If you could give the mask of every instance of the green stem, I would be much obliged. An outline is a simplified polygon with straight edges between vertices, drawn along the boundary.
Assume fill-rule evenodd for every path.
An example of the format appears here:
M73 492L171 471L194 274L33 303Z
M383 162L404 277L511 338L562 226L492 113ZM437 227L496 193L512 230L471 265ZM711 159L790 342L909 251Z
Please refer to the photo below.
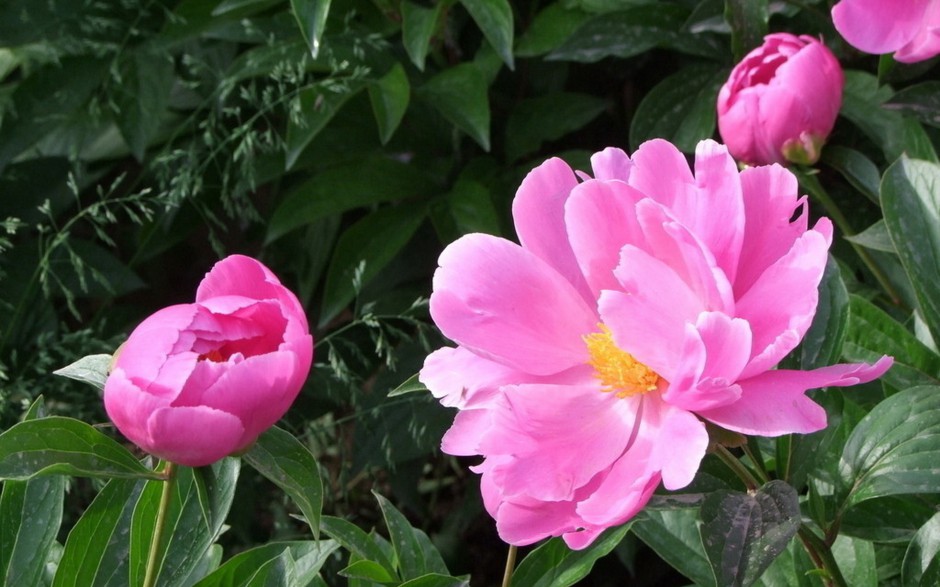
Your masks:
M715 453L744 483L748 490L756 490L761 484L750 470L741 463L727 448L722 445L716 445Z
M798 534L808 553L818 568L824 571L826 584L830 587L849 587L837 564L831 550L810 528L803 524L799 529Z
M762 485L768 482L770 478L765 466L759 447L756 443L756 438L748 436L746 444L742 448L745 454L754 465L754 472L760 484Z
M167 462L163 470L164 482L152 539L149 552L143 587L155 587L157 576L159 571L160 549L174 483L176 475L176 465L171 462Z
M823 207L844 236L848 237L857 234L851 223L820 183L816 177L802 170L793 169L796 173L800 183ZM867 249L851 241L848 241L856 253L868 268L895 305L899 304L901 300L899 295Z
M505 570L502 583L502 587L510 587L516 559L517 551L517 547L514 545L510 545L508 550Z

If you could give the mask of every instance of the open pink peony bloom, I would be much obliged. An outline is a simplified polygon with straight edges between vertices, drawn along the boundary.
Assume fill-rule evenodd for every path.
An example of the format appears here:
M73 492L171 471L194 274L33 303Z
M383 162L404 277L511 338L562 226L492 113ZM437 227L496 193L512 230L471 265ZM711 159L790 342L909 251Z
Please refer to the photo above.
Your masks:
M841 0L832 8L832 16L836 28L848 43L862 51L875 54L893 53L896 61L910 63L928 59L940 53L940 0Z
M311 366L313 342L304 312L298 300L266 266L251 258L234 254L218 262L199 284L195 303L167 307L148 317L133 331L119 353L104 390L104 403L109 416L123 435L147 452L167 460L187 466L203 466L248 448L261 434L283 416L301 389Z
M777 33L766 36L763 45L748 53L734 69L719 93L717 109L719 131L731 154L745 163L760 165L788 161L805 164L814 163L818 158L822 147L831 132L841 106L844 76L838 61L828 48L813 37Z
M892 363L886 356L875 364L842 364L810 371L772 370L800 341L812 322L832 234L831 222L824 217L808 230L806 200L797 196L797 179L781 166L754 167L739 173L725 147L708 140L697 145L694 175L682 154L668 142L656 140L643 144L631 158L613 147L592 156L594 179L577 175L560 159L550 159L528 174L517 193L512 210L521 245L486 234L468 234L445 248L434 277L430 308L435 323L458 347L438 349L427 358L419 378L444 405L460 409L441 446L452 455L484 455L479 467L484 503L504 541L521 546L549 536L561 536L573 548L587 547L604 529L625 522L641 509L659 483L676 490L692 482L709 443L704 421L746 434L769 436L817 431L826 425L826 411L804 395L809 388L852 385L879 377Z

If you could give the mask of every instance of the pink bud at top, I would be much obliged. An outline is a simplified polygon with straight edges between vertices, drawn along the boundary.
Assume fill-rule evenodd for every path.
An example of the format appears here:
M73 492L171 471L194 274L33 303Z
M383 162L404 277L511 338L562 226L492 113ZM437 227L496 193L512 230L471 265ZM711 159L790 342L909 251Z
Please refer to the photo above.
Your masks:
M301 304L267 267L252 258L234 254L218 262L199 284L195 303L165 307L147 318L133 331L118 353L104 390L105 407L111 419L124 436L152 455L186 466L203 466L248 449L259 435L278 421L294 401L310 370L314 345Z
M928 59L940 53L940 0L842 0L833 7L832 14L835 27L848 43L862 51L875 54L893 53L897 61L911 63Z
M720 90L717 106L719 131L731 154L738 160L749 164L760 165L789 161L804 164L814 163L834 124L841 105L844 76L838 61L826 46L813 37L777 33L766 36L763 45L750 52L732 71L728 80Z

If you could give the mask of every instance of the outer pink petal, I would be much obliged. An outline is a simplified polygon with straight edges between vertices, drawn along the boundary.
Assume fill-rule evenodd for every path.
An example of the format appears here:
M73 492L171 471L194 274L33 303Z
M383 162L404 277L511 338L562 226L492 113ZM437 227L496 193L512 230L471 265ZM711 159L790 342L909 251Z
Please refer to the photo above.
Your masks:
M839 33L853 46L865 52L879 54L894 52L914 39L924 22L924 17L929 5L936 0L907 0L897 1L875 0L843 0L833 7L832 14L834 24Z
M628 181L631 171L633 167L633 163L625 152L620 149L612 147L608 147L603 150L591 156L591 163L595 178L599 180L613 180Z
M491 411L484 409L462 409L457 413L453 425L443 436L441 446L443 452L457 456L473 456L483 452L480 446L482 440L486 437L489 430L492 425L493 419Z
M675 273L672 269L659 260L632 246L627 246L622 251L621 264L615 272L625 291L604 291L599 299L598 306L603 323L610 329L616 345L669 381L674 376L680 354L684 344L686 323L694 323L701 312L705 310L703 303Z
M178 351L176 347L182 342L187 349L191 346L194 337L185 333L201 311L196 304L173 305L157 311L136 327L120 350L114 367L123 369L129 378L135 381L144 388L152 387L151 392L172 396L178 391L192 370L192 364L186 365L178 363L167 365L167 358ZM160 382L155 385L150 386L150 382ZM195 363L195 355L190 362Z
M933 0L928 7L918 33L912 40L897 51L894 56L897 61L911 63L931 58L940 52L940 2Z
M753 122L761 119L761 94L746 88L733 91L734 79L732 76L720 90L717 105L719 134L733 156L743 161L765 164L782 160L782 155L772 148L772 144L766 135L765 126Z
M203 406L189 407L163 408L155 411L148 423L148 427L151 444L142 448L159 457L186 466L197 467L211 464L240 449L239 442L245 433L241 421L233 415L222 411Z
M708 434L703 423L691 413L651 398L650 404L656 404L659 411L658 418L657 438L653 442L652 452L650 457L651 467L660 470L664 487L669 490L681 489L691 483L699 468L701 461L705 454L709 443ZM644 412L644 420L652 414ZM656 409L651 405L650 410Z
M520 383L530 378L516 370L501 364L481 357L461 347L456 348L444 347L433 352L426 359L419 375L419 379L444 406L462 409L487 405L497 392L499 387L508 383Z
M530 172L523 181L514 198L512 208L515 228L521 245L556 269L565 278L589 301L593 301L569 244L564 216L565 203L570 193L579 183L570 167L561 159L551 158Z
M818 301L818 288L826 263L832 228L828 219L822 217L813 230L807 232L797 240L792 249L776 263L768 269L738 301L736 314L750 323L753 340L753 353L751 361L742 373L741 378L753 376L776 365L802 338L812 321Z
M532 385L507 386L504 390L507 406L493 413L493 425L479 446L484 454L509 454L515 458L506 465L503 491L506 496L523 495L550 501L571 500L576 492L619 457L627 447L632 435L637 401L632 399L619 399L613 394L600 391L598 384L580 386Z
M596 329L597 316L573 286L543 261L525 249L506 240L482 234L465 235L447 247L439 258L440 266L434 275L430 309L434 321L446 336L479 355L531 374L549 375L586 362L589 356L581 336Z
M626 244L642 245L645 239L637 222L635 206L638 201L646 196L621 181L603 181L589 180L575 188L567 204L565 217L571 246L595 300L603 289L620 289L613 272L620 261L620 250Z
M169 399L145 392L128 379L122 368L116 368L109 376L106 383L103 396L105 408L110 419L126 438L135 444L147 450L151 444L147 424L151 414L158 409L167 406Z
M790 250L797 238L807 230L807 216L805 198L798 198L798 185L795 175L778 165L759 167L750 167L740 174L745 206L745 230L738 272L734 282L735 297L740 299L767 268ZM800 214L791 224L790 219L799 207L803 207Z
M661 139L653 139L640 145L632 158L634 165L628 181L630 185L669 208L673 207L675 202L689 198L694 189L694 178L685 157L673 144Z
M805 396L805 392L810 389L834 386L850 386L876 379L886 372L894 361L889 357L882 357L875 365L861 364L840 364L809 371L777 370L769 371L744 381L739 382L743 390L741 400L727 406L698 412L700 416L725 428L745 434L764 436L777 436L789 433L812 433L826 426L826 413L820 406Z

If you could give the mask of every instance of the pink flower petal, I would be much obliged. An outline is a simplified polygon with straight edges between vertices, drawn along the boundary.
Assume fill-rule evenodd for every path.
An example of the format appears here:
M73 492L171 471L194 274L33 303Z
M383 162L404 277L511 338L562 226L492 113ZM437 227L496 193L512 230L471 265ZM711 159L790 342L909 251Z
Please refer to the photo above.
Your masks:
M491 411L484 409L463 409L457 413L453 424L443 436L440 449L447 454L458 456L473 456L484 452L481 448L481 440L486 437L492 425L493 420Z
M651 412L658 407L658 438L654 441L650 460L652 468L660 470L664 487L669 490L680 489L690 484L698 470L702 459L705 455L709 442L709 438L704 424L691 413L658 401L651 397L649 402ZM653 414L644 413L644 426L648 418L653 419Z
M148 422L149 437L154 440L151 445L141 444L142 448L159 457L186 466L195 467L204 466L217 461L242 448L239 443L245 432L240 420L231 414L204 406L189 407L162 408L155 411Z
M867 53L882 54L896 51L913 40L923 25L928 8L932 4L936 4L935 0L905 0L901 1L881 0L842 0L832 8L833 23L840 34L853 46Z
M169 399L143 391L135 384L128 379L123 369L117 368L108 376L103 395L104 405L109 418L127 439L146 450L151 445L147 422L154 411L168 405Z
M826 426L826 414L824 409L804 395L810 389L833 386L843 387L868 382L883 375L894 361L889 357L882 357L875 365L861 364L840 364L809 371L776 370L768 371L740 383L743 391L740 401L711 410L699 411L700 416L725 428L745 434L765 436L777 436L790 433L812 433Z
M625 152L620 149L612 147L608 147L601 151L592 155L591 160L592 167L594 174L594 178L600 180L613 180L628 181L631 171L633 167L633 163Z
M553 269L527 250L506 240L482 234L465 235L447 247L438 260L440 265L434 276L430 308L432 317L444 335L479 355L521 371L536 375L549 375L586 362L588 358L582 336L596 329L597 316L574 287Z
M419 375L419 379L444 406L462 409L487 405L500 386L510 383L520 383L526 380L525 374L504 365L481 357L461 347L456 348L444 347L433 352L426 359Z
M694 192L694 179L686 159L678 149L670 143L661 139L653 139L640 145L632 158L634 165L627 183L667 207L672 208L677 202L685 200Z

